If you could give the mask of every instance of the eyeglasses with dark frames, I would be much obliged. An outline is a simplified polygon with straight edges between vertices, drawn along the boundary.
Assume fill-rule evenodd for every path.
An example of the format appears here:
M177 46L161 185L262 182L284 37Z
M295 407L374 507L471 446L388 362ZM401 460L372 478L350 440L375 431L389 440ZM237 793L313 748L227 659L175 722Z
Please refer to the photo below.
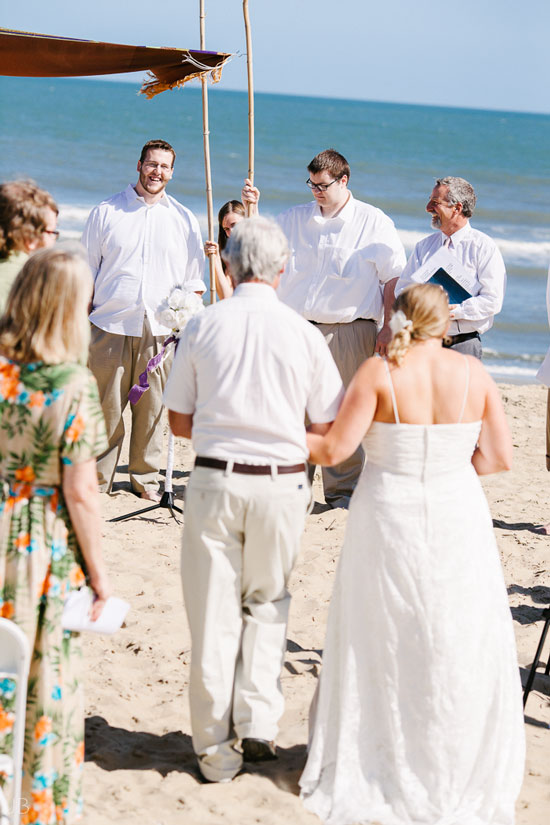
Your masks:
M306 182L307 186L313 191L324 192L333 184L341 179L340 177L336 179L327 184L315 184L308 178Z

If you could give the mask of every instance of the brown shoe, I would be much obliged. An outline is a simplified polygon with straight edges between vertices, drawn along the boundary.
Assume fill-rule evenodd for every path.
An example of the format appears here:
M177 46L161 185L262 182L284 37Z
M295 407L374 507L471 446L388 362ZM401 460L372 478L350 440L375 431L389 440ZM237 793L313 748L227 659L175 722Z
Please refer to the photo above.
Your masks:
M278 758L276 751L275 742L257 738L244 738L241 743L242 747L244 761L253 763L273 760Z

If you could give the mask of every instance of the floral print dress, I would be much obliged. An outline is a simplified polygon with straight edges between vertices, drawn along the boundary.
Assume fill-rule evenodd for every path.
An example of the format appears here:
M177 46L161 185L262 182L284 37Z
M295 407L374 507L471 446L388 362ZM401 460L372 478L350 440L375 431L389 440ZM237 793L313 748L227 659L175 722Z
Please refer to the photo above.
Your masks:
M81 636L61 629L61 616L67 593L85 583L85 569L62 492L62 466L82 462L100 454L108 445L95 379L85 367L72 363L48 366L42 363L18 364L0 356L0 615L15 622L24 630L31 648L31 664L28 684L21 824L46 825L75 822L82 810L82 773L84 754L84 710L80 678ZM11 753L15 682L0 672L0 753ZM6 797L10 798L9 777L0 777Z

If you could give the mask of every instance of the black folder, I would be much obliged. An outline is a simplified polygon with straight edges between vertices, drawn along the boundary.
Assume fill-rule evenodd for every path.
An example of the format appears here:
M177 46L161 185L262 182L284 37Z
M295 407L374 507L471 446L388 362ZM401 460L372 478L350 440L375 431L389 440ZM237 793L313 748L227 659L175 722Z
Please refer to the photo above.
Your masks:
M432 276L428 282L440 285L448 293L449 304L459 304L473 296L450 275L442 268L439 268Z

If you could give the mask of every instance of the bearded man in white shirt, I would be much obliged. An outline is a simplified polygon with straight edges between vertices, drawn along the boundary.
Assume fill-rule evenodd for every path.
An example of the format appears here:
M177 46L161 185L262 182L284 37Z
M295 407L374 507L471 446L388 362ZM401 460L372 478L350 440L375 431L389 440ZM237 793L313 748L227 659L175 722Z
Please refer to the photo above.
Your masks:
M159 306L174 288L194 279L203 280L204 256L198 220L188 209L166 193L165 189L173 174L175 151L167 141L151 140L143 147L137 167L138 181L94 208L87 221L82 240L87 249L95 284L90 318L92 325L89 365L97 380L110 446L97 462L99 484L103 493L111 490L124 436L123 414L131 387L137 383L149 360L161 351L162 342L172 332L156 318ZM162 456L162 394L172 358L166 358L157 370L148 375L149 388L132 408L132 423L129 452L129 474L133 491L145 499L159 501L158 473Z
M291 255L278 290L279 298L320 329L326 339L346 387L363 361L377 351L383 354L391 336L388 324L393 297L393 288L388 288L401 273L406 261L404 250L391 219L378 208L355 199L348 187L351 169L345 158L332 148L317 155L308 166L309 177L307 182L315 201L293 207L276 218L290 243ZM360 447L348 460L334 467L322 468L325 501L332 507L347 507L361 471L364 458L364 450ZM244 202L258 203L260 191L245 180L242 196ZM384 325L378 333L378 324L383 321Z
M487 235L471 226L469 220L475 210L476 196L471 183L460 177L448 176L437 180L425 209L432 216L432 227L438 231L421 240L416 246L395 288L396 296L408 285L415 282L414 274L442 247L447 247L448 251L471 276L476 285L476 293L458 304L451 304L449 336L450 340L443 345L481 359L482 355L481 335L492 327L495 315L501 310L506 286L506 272L502 256L495 242Z
M285 236L275 222L256 217L237 223L223 253L235 290L233 297L211 306L190 320L181 339L165 391L165 401L174 435L191 438L197 459L187 488L182 553L182 582L192 641L190 698L193 744L202 774L208 781L229 781L239 772L243 761L256 762L276 757L274 741L283 709L280 675L284 657L289 601L287 582L296 558L311 493L306 471L307 455L304 422L306 411L314 431L325 433L337 412L343 393L342 381L321 333L277 299L276 289L289 252Z

